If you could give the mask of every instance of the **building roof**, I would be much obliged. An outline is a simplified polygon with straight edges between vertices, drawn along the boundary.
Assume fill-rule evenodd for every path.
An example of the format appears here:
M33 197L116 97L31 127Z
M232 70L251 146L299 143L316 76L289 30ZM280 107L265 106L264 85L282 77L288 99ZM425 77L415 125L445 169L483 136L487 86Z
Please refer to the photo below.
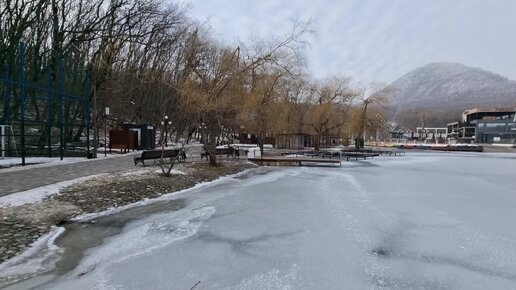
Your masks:
M483 108L474 108L466 110L462 113L462 117L463 121L466 121L468 115L480 113L509 113L511 114L516 112L516 107L504 107L498 108L490 107L487 107Z

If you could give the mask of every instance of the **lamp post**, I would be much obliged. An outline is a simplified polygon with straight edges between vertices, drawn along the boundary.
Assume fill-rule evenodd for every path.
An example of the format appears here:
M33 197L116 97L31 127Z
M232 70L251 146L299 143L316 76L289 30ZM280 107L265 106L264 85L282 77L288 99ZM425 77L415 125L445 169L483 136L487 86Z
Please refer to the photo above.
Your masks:
M163 127L165 132L164 136L164 140L161 141L163 142L164 141L165 143L165 147L168 146L167 142L168 126L171 125L171 120L170 122L167 115L165 115L163 120L161 121L162 129ZM162 131L162 139L163 139L163 133Z
M104 155L106 158L107 154L107 125L108 117L110 114L110 109L109 107L105 107L104 118L105 127L104 137L105 137L104 144Z
M200 126L197 128L199 128L200 136L200 141L202 144L206 144L206 140L204 140L203 134L203 132L205 136L206 135L206 131L207 127L205 123L203 121ZM198 139L199 141L199 138Z

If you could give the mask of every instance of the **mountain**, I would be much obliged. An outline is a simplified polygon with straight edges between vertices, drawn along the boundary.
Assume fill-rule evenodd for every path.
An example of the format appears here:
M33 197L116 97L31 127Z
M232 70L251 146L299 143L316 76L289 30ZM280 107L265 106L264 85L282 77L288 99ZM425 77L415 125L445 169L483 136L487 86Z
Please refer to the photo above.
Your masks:
M393 113L415 109L442 110L456 110L460 111L474 107L489 107L512 106L516 105L516 82L494 73L477 68L470 67L456 63L432 63L416 69L406 74L388 86L390 103Z

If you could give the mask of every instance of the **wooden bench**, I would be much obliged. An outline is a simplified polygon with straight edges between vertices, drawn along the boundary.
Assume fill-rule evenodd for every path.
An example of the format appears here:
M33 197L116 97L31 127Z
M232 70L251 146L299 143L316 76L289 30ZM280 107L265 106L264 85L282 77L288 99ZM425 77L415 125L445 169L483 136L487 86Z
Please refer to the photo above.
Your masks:
M161 159L162 154L162 150L146 150L141 153L141 156L135 156L134 159L135 166L140 162L145 166L144 160L152 160ZM163 151L163 159L168 158L171 162L175 159L176 159L180 162L186 159L186 155L184 151L181 149L174 149L172 150L167 150Z
M235 148L231 147L227 148L216 148L215 151L215 155L220 155L218 156L222 157L222 155L226 155L228 159L230 157L228 156L238 157L239 159L240 154L239 150L235 150ZM201 160L204 158L208 159L208 154L204 148L205 152L201 153Z

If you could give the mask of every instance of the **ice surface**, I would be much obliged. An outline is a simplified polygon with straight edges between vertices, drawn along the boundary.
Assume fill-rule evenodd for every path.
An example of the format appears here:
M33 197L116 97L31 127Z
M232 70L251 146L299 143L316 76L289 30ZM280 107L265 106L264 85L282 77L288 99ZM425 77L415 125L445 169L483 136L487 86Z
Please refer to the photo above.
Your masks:
M252 174L231 179L184 195L188 201L185 207L177 211L150 215L126 225L121 233L106 240L100 246L90 249L75 269L40 287L44 289L189 289L200 280L199 289L516 289L516 190L516 155L505 154L449 153L412 153L402 157L382 157L372 160L344 163L342 168L261 168Z
M105 246L95 248L90 255L86 256L79 266L65 276L63 282L57 289L70 289L76 287L84 289L111 289L114 285L110 284L111 270L121 268L130 261L135 261L139 260L141 256L145 256L154 252L159 253L159 250L164 248L169 244L183 240L196 234L203 222L211 217L215 211L214 207L203 207L188 211L179 211L173 214L160 214L128 224L122 233L108 240Z
M59 254L63 251L54 244L55 240L64 232L64 228L60 227L54 227L50 232L39 239L20 255L12 258L0 264L0 287L3 282L10 280L17 280L29 277L34 273L43 273L53 268L60 257Z

